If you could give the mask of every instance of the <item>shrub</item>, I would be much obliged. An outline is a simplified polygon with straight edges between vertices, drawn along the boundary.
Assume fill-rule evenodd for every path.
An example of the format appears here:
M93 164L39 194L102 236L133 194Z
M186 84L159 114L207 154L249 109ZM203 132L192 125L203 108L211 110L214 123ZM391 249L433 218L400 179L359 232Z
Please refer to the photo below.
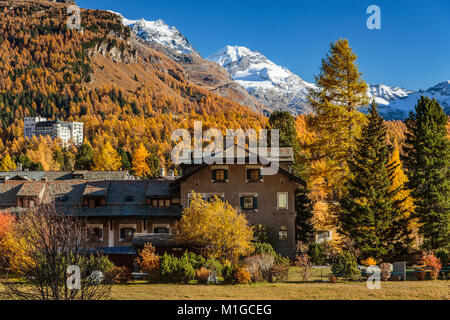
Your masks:
M288 277L289 264L274 264L272 267L271 271L270 282L286 282Z
M191 280L195 279L195 270L191 263L188 255L184 255L179 258L173 256L166 253L160 258L160 272L161 278L167 281L178 282L187 282Z
M423 253L421 260L421 262L425 267L426 269L430 271L430 276L432 280L437 280L439 275L439 273L442 267L442 264L440 259L436 257L432 251L431 251L427 253Z
M309 281L311 273L310 271L311 267L311 263L308 255L306 254L302 254L297 256L295 261L295 265L300 268L301 277L303 282Z
M205 265L206 261L206 259L201 255L196 254L192 252L186 251L185 251L183 255L183 258L191 264L194 268L194 269L198 269Z
M234 280L234 273L235 269L233 265L230 262L226 261L223 266L222 271L222 276L224 280L225 283L232 283Z
M251 281L251 276L246 266L241 266L235 269L234 278L238 284L249 284Z
M159 271L159 267L160 257L155 252L155 248L149 243L145 244L144 248L139 252L139 256L136 260L136 264L140 267L141 271L148 274L148 279L150 282L158 280Z
M329 262L329 257L331 254L332 249L329 243L328 242L325 242L321 243L313 243L309 244L308 249L308 255L312 264L317 265L323 265Z
M380 264L381 274L381 278L383 281L387 281L391 276L391 264L389 263L382 263Z
M112 283L119 284L126 284L131 281L132 277L131 271L126 267L125 266L117 267L119 266L114 266L108 273L107 278L111 280Z
M417 280L421 281L425 279L425 274L426 276L425 270L421 268L415 270L415 276Z
M265 254L261 254L259 255L255 255L247 257L242 262L247 266L249 271L251 275L252 281L255 282L263 280L270 281L270 271L274 263L275 258L271 255Z
M332 269L333 275L340 276L347 280L357 280L361 273L357 266L357 262L355 257L351 252L343 251L336 256L333 262Z
M218 260L210 258L211 259L206 260L205 264L204 265L207 269L211 270L215 270L217 278L218 276L219 278L222 274L223 265Z
M332 283L336 283L337 281L337 277L335 276L330 276L329 278L329 282Z
M201 269L196 270L196 276L197 278L200 283L207 283L210 274L210 270L207 269L203 267L199 268Z
M255 250L254 253L256 255L260 255L265 254L274 256L277 255L277 254L273 247L270 243L262 242L255 242L254 245Z
M365 260L362 260L361 263L362 265L367 266L367 267L372 266L377 264L376 260L370 257Z
M444 279L448 278L448 277L450 274L450 255L449 250L444 248L440 248L435 251L435 256L441 260L442 266L441 273Z

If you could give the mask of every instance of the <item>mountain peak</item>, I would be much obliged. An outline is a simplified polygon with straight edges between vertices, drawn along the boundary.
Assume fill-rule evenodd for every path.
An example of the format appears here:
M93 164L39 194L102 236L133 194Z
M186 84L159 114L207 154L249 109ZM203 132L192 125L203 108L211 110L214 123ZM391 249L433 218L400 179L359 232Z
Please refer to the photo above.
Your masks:
M310 111L307 102L308 89L314 85L305 81L286 68L276 64L260 53L243 46L234 46L228 45L211 55L207 59L215 62L224 67L231 75L236 82L242 86L261 103L274 110L278 109L289 110L294 114L305 113Z
M136 35L146 41L163 45L179 53L188 55L192 54L200 56L200 55L192 46L184 35L174 26L170 26L160 19L153 21L146 20L143 18L136 20L131 20L116 12L110 11L110 12L118 15L122 20L123 24L130 27Z

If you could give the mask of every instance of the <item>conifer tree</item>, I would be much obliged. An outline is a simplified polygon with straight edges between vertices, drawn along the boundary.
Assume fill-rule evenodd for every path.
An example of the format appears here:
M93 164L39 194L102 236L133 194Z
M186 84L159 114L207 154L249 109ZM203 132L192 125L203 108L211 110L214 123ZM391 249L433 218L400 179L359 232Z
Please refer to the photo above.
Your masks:
M342 212L339 217L340 225L339 231L355 242L355 247L361 250L361 258L371 257L380 260L391 258L401 253L408 241L407 219L400 208L400 204L394 200L397 190L390 192L391 184L387 166L389 159L389 153L386 140L386 129L383 119L378 113L376 105L372 103L369 111L368 124L362 128L362 137L357 140L355 154L348 162L351 175L346 185L349 193L341 200Z
M90 170L93 166L94 151L93 150L91 145L87 139L85 139L83 144L80 147L76 155L75 160L75 168L79 170Z
M122 165L122 169L124 170L131 171L132 169L132 157L130 153L131 152L125 151L122 147L118 147L117 150L118 153L121 158Z
M295 147L296 139L296 135L295 120L293 116L287 111L281 111L277 110L272 113L269 118L267 129L279 129L279 147ZM270 141L270 133L268 137Z
M296 218L296 240L305 243L305 244L313 240L314 235L313 214L313 206L311 200L309 199L307 190L302 188L298 188L296 192L296 209L297 213Z
M107 142L103 148L101 149L99 153L95 155L93 160L94 162L94 170L101 171L114 171L120 169L122 164L120 156L117 154L116 150L112 147L111 143Z
M147 178L154 178L158 176L159 175L160 165L160 161L158 157L155 152L151 152L149 156L146 158L146 162L149 168L149 173L147 176Z
M365 121L365 116L358 110L368 103L366 93L367 85L362 79L356 63L357 56L352 50L347 40L341 39L331 44L330 53L323 59L319 75L315 77L317 88L311 89L309 99L314 113L308 116L307 123L310 130L316 133L314 141L308 146L313 160L323 159L327 161L329 186L337 190L347 176L348 170L346 160L350 157L361 128Z
M141 142L138 148L137 148L133 154L132 167L133 173L137 176L141 177L145 177L149 176L150 172L150 169L148 164L146 160L149 155L148 151L142 143Z
M11 158L9 154L6 154L2 159L0 163L0 171L11 171L16 169L16 165L14 161Z
M415 200L416 211L420 224L420 231L424 237L424 247L435 249L448 246L450 242L450 216L449 212L450 190L449 175L450 177L449 142L446 129L447 117L442 108L436 100L421 96L415 108L415 111L410 113L405 122L407 130L404 148L405 153L404 162L409 178L408 186L412 189L413 196Z

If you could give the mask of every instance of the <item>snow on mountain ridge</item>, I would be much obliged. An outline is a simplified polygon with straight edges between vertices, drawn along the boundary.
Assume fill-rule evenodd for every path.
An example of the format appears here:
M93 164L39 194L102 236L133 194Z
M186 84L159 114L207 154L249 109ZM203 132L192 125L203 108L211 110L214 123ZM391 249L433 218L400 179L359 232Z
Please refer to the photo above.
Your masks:
M248 92L257 98L260 102L273 109L281 109L288 110L295 114L310 112L310 108L307 103L307 96L310 88L316 86L305 81L286 68L276 64L260 53L241 46L226 46L207 58L208 59L217 63L229 71L235 81L245 88Z
M123 24L129 26L137 36L146 41L153 42L169 47L179 53L183 54L192 55L190 54L201 56L192 46L185 36L174 26L169 26L161 19L154 21L149 21L142 18L137 20L131 20L126 18L118 12L108 11L121 17Z

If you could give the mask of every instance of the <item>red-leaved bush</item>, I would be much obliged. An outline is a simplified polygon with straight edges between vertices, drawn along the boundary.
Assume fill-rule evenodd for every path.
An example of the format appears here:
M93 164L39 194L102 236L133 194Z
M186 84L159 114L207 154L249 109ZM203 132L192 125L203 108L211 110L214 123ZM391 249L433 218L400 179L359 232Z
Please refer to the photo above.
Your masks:
M421 263L424 267L424 268L430 272L430 276L432 280L437 280L439 275L439 273L442 267L442 264L440 259L436 257L432 251L428 251L430 252L424 252L421 259Z

